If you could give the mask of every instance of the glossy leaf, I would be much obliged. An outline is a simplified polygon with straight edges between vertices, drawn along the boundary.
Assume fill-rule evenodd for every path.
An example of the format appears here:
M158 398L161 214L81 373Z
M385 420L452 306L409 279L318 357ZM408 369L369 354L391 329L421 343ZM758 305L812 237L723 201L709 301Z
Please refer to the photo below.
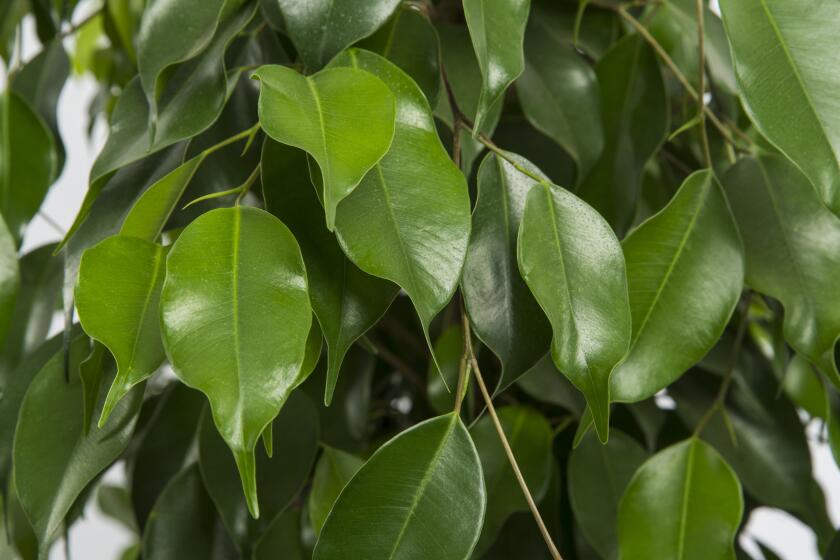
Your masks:
M460 278L470 232L469 199L465 179L446 153L437 136L430 108L416 84L399 69L380 56L368 52L353 50L337 58L334 64L354 66L375 74L393 91L397 99L397 118L394 139L389 152L364 178L357 189L340 205L336 219L336 233L345 253L364 272L393 281L405 290L416 308L427 340L429 323L452 297ZM417 159L418 150L424 154L422 161Z
M739 234L721 186L710 171L699 171L689 176L666 207L632 232L622 243L626 261L633 328L630 352L612 374L612 400L637 402L649 397L670 384L704 356L720 337L740 298L744 275L744 254Z
M619 244L609 225L595 210L566 190L546 182L528 192L518 237L518 262L522 276L548 317L553 329L552 358L559 369L586 397L600 439L605 443L608 437L610 373L626 352L630 343L631 323L624 258Z
M464 353L464 341L461 326L456 324L449 327L441 333L434 343L433 351L437 362L430 361L426 374L426 386L429 404L436 414L446 414L454 409L458 379Z
M395 285L364 273L344 256L336 240L324 224L322 207L309 177L306 154L301 150L266 139L261 157L263 190L267 210L282 220L291 230L300 245L307 271L311 304L323 332L327 347L327 378L324 401L327 406L331 403L343 359L352 344L378 321L385 312L399 289Z
M470 436L459 417L451 413L428 420L402 432L379 449L356 474L342 492L329 515L319 537L313 556L315 560L341 559L349 557L372 558L389 557L409 558L468 559L480 534L486 500L480 462ZM366 514L360 517L357 512L363 508Z
M840 266L840 220L825 208L807 178L792 164L779 156L765 156L758 159L743 159L724 175L723 182L744 242L746 261L746 281L755 290L778 299L785 308L784 321L784 335L793 348L804 355L822 370L836 386L840 387L840 380L834 358L834 345L840 333L840 308L825 303L840 297L840 287L833 281L834 273Z
M365 175L387 152L394 137L395 97L382 81L370 73L351 68L330 68L312 76L304 76L287 67L271 65L259 68L254 75L262 83L259 106L260 123L267 134L277 141L305 150L318 162L323 180L322 195L328 229L333 230L337 205L354 190Z
M584 398L557 368L552 359L550 353L546 353L537 363L518 379L517 385L529 396L542 402L563 407L579 417L583 414L586 407Z
M77 497L93 479L106 469L125 449L129 442L142 398L142 390L136 390L116 406L107 423L84 436L81 383L77 376L73 375L65 383L63 350L59 350L44 366L33 380L21 404L14 444L15 483L22 508L32 522L41 547L48 546ZM80 336L72 344L70 350L70 367L75 368L88 352L88 339ZM97 408L104 406L101 399Z
M252 515L258 517L254 448L261 433L277 414L293 389L304 380L300 376L312 314L308 296L305 270L297 243L289 230L271 214L251 208L236 207L208 212L188 226L170 251L161 299L162 333L167 355L176 373L186 384L203 392L209 399L216 427L233 452Z
M518 511L528 511L528 506L516 479L491 418L485 415L471 427L470 432L481 460L487 495L487 505L482 534L476 548L477 556L488 549L509 517ZM506 406L498 410L498 416L523 476L535 501L539 502L545 496L551 476L553 431L546 418L533 409L522 406Z
M316 536L319 534L336 500L343 489L364 463L363 459L335 448L325 446L316 466L308 501L309 519Z
M497 389L502 391L538 361L546 352L550 345L551 330L548 321L520 275L517 263L516 243L526 199L531 189L540 188L538 183L495 154L488 154L478 170L478 196L472 220L473 226L461 284L466 309L475 335L498 356L502 364L502 372ZM539 171L525 159L516 157L517 164L539 175Z
M362 3L352 0L319 0L315 2L296 0L268 0L278 5L291 39L306 66L311 70L317 70L328 63L338 53L355 42L370 35L382 26L400 4L399 0L372 0Z
M3 218L0 213L0 341L4 341L12 321L15 310L15 303L20 286L21 274L17 256L16 243Z
M268 457L262 448L256 450L256 469L261 518L257 520L250 519L246 501L241 492L236 465L226 448L225 443L216 432L209 414L205 414L199 434L199 460L205 485L227 529L243 554L247 556L252 546L265 532L275 517L284 510L302 487L314 463L318 439L318 421L317 412L309 399L298 391L290 397L277 417L271 424L273 435L272 456Z
M734 58L736 74L743 104L752 121L764 136L792 160L814 184L826 204L836 213L840 212L840 124L835 93L840 85L840 76L832 62L836 58L831 39L840 21L840 6L829 0L755 0L741 1L723 0L720 6Z
M524 115L533 126L550 137L573 157L576 164L578 182L587 176L603 150L604 139L598 79L593 69L569 43L557 34L548 21L538 13L532 17L525 40L525 70L515 85Z
M591 435L584 438L578 447L573 450L569 459L568 482L572 511L583 535L602 558L609 560L618 558L618 540L617 531L619 503L627 486L638 468L647 458L647 453L637 441L620 431L613 429L609 442L604 446Z
M663 79L655 53L639 35L630 35L616 43L598 63L596 69L601 95L601 111L604 129L604 149L591 171L579 186L579 196L602 214L610 223L619 235L624 235L632 222L640 189L643 168L665 139L668 129L668 104Z
M626 489L619 507L618 533L621 559L673 558L696 559L715 558L735 558L733 541L740 522L744 507L740 484L732 469L711 446L696 438L691 438L667 448L647 460L638 470Z
M165 272L166 249L152 242L128 236L113 236L86 251L82 258L76 292L76 305L80 321L88 335L103 343L114 356L118 367L117 375L108 393L99 422L100 426L104 424L116 404L137 384L151 376L161 364L165 357L160 331L159 305Z
M25 100L12 90L0 94L0 155L0 210L8 228L18 245L26 226L38 210L57 173L57 156L54 139L41 118Z
M482 86L475 118L475 130L484 131L487 114L504 93L508 86L522 73L524 66L523 43L530 6L530 0L465 0L463 5L465 17L482 76Z

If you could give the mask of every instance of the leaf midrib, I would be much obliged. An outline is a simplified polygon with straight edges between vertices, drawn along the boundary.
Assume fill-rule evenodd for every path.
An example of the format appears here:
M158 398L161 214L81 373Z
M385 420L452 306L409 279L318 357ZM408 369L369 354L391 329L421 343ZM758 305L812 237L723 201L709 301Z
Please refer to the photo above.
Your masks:
M234 216L232 243L233 241L231 270L232 274L231 280L232 304L232 324L235 364L235 369L237 384L236 415L238 423L238 436L244 437L243 406L243 398L244 391L241 372L242 372L241 362L239 300L239 274L241 219L242 210L237 206Z
M685 483L683 489L681 506L680 511L680 522L677 546L677 560L683 560L685 551L685 537L687 526L690 492L691 494L691 484L694 465L694 458L697 442L693 439L690 443L686 467L686 474Z
M163 253L162 249L156 246L155 249L154 266L154 270L144 301L138 324L138 329L136 330L131 350L129 356L129 364L126 372L126 375L134 371L134 363L146 315L148 311L153 293L161 270L161 257Z

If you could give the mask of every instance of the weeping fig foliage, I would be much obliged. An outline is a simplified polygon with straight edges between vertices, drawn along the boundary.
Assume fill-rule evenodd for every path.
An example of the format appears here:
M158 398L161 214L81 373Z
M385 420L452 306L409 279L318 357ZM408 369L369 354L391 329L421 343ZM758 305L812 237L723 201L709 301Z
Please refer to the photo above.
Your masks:
M824 0L8 0L0 1L0 426L0 558L48 559L93 504L129 532L120 558L446 560L517 558L767 560L769 548L744 532L756 507L781 508L814 532L814 548L800 557L835 557L839 542L827 491L815 477L809 442L818 432L840 462L840 281L840 59L836 56L840 1ZM72 184L87 186L74 218L46 230L56 198ZM79 160L76 137L107 133L94 162ZM96 88L84 99L64 86L81 79Z

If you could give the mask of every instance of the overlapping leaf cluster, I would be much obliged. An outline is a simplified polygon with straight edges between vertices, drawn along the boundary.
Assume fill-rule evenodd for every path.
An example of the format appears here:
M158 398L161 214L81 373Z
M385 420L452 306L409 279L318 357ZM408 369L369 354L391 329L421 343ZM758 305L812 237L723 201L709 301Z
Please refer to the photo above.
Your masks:
M834 354L840 327L840 132L836 40L840 6L831 0L720 0L721 18L700 0L629 3L545 0L300 1L292 0L9 0L0 7L0 52L9 74L0 102L0 411L1 557L44 559L97 495L98 507L124 524L136 539L124 558L426 558L745 558L740 537L752 510L763 505L786 510L810 527L827 558L840 551L822 490L814 478L804 418L818 419L840 461L840 380ZM93 74L100 87L89 114L108 117L109 135L90 172L87 194L63 241L21 254L20 247L65 162L56 103L70 71ZM33 21L43 49L22 61L16 37ZM101 476L116 463L125 466L125 485L104 484Z

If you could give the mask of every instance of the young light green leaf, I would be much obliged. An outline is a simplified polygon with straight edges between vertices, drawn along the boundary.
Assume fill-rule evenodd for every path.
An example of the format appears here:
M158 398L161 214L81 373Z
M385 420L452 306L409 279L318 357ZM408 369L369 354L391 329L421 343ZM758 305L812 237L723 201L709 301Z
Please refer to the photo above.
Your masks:
M364 464L364 460L356 456L328 446L324 446L321 456L317 463L308 502L309 518L316 536L320 534L322 528L338 496L349 481Z
M496 391L503 390L536 363L546 352L550 345L551 332L549 323L519 273L517 262L517 237L527 195L532 188L540 188L538 183L495 154L487 154L478 171L478 195L472 219L473 227L461 284L466 309L475 334L501 361L502 371ZM541 177L540 173L529 161L516 157L518 164Z
M670 384L704 356L720 337L739 300L744 280L744 254L739 234L721 186L710 171L704 169L689 176L665 208L638 227L622 242L627 269L633 330L629 355L614 369L611 381L612 400L636 403L649 397Z
M430 108L418 87L405 73L382 57L366 51L350 50L335 59L333 64L354 66L375 74L393 91L397 99L397 120L393 143L388 153L364 178L357 189L340 205L336 219L336 234L347 256L364 272L393 281L405 290L415 306L428 342L428 328L431 321L450 299L458 285L470 234L469 197L465 179L446 153L438 137Z
M278 5L286 25L286 29L293 43L304 63L310 70L319 70L341 51L357 41L370 35L383 25L399 5L400 0L369 0L365 2L354 0L335 0L312 2L302 2L298 0L267 0Z
M487 494L487 505L483 528L475 553L477 558L492 545L508 518L518 511L528 511L528 507L495 428L489 416L485 415L471 427L470 432L481 461ZM498 416L523 476L535 501L539 503L546 494L551 476L553 431L546 418L533 409L523 406L506 406L498 410Z
M0 214L0 342L5 342L7 332L11 324L16 307L15 303L20 285L21 275L17 255L16 242L6 224L2 214Z
M314 560L357 558L435 558L441 560L465 560L469 558L480 534L486 501L480 461L470 436L459 417L451 413L425 421L404 431L377 450L344 488L324 524L313 555ZM365 516L357 515L363 509Z
M784 336L794 349L812 361L839 388L840 380L834 356L834 347L840 333L840 307L824 303L840 299L840 285L833 280L840 264L840 219L827 210L807 178L790 162L779 156L764 156L757 159L751 158L743 159L727 172L723 180L745 247L747 283L756 290L780 300L785 309L784 320Z
M107 468L126 449L133 431L142 398L143 390L135 390L117 405L107 423L100 429L95 429L85 436L83 432L82 387L78 376L72 374L68 382L64 380L64 352L61 348L44 366L33 380L24 397L15 434L13 459L15 471L15 483L22 507L33 524L41 548L46 547L55 535L76 499L93 479ZM87 337L79 337L70 345L70 368L74 370L90 351ZM103 399L99 400L98 408L103 407Z
M614 45L598 63L596 69L601 95L601 111L604 129L604 149L591 171L580 184L578 194L606 218L620 236L626 232L632 222L640 189L642 172L648 160L658 149L667 136L669 111L664 81L655 53L639 35L628 35Z
M160 334L159 301L164 278L166 248L142 239L120 235L111 237L86 251L82 257L76 291L76 305L80 321L86 333L106 346L115 358L118 368L117 375L108 393L99 422L100 427L106 422L115 405L137 384L151 376L163 362L165 355Z
M491 108L502 96L510 84L522 73L524 66L523 44L530 6L530 0L464 0L463 5L465 17L482 76L482 86L479 98L474 127L476 133L485 132L485 121Z
M311 470L318 448L319 427L317 411L307 396L301 392L295 392L289 398L272 424L273 440L273 453L270 459L262 449L256 450L257 462L256 467L261 518L257 520L250 519L246 501L242 494L236 465L226 447L224 440L218 434L208 413L204 415L199 434L199 461L205 486L228 531L244 557L249 557L253 546L266 531L273 520L299 492Z
M609 441L605 446L591 436L584 437L579 446L573 450L569 459L568 476L571 507L581 531L592 547L606 560L618 559L618 541L617 530L619 503L629 482L638 468L647 458L647 453L637 441L620 431L613 429Z
M723 0L720 5L735 63L735 70L744 107L759 131L794 162L814 184L823 200L834 213L840 213L840 114L836 109L836 93L840 87L840 73L834 63L836 52L832 39L840 23L840 5L832 1L788 0Z
M619 505L618 534L621 559L628 560L658 558L705 559L710 558L735 559L733 542L740 523L744 507L740 483L731 468L711 446L696 438L691 438L662 450L642 464L629 484Z
M311 76L304 76L288 67L269 65L258 69L253 75L261 81L259 105L260 123L267 134L279 142L305 150L318 162L323 180L323 201L328 229L333 230L337 205L354 190L365 175L387 152L394 138L395 98L387 86L375 75L352 68L330 68Z
M587 176L603 150L604 139L598 79L593 69L572 46L552 29L549 22L537 16L531 18L525 42L525 70L515 84L524 115L533 126L550 137L574 158L577 168L577 183Z
M631 319L624 259L620 245L609 225L596 211L574 195L544 180L538 187L531 189L527 197L518 236L518 262L522 276L548 317L553 329L552 357L558 368L586 397L600 440L606 443L608 435L610 374L617 363L624 357L630 343Z
M57 156L54 139L43 121L24 99L13 91L6 90L0 97L0 210L9 231L15 240L15 247L19 244L26 226L38 210L57 173Z
M291 233L281 222L266 212L251 208L236 207L208 212L190 224L178 238L167 259L166 276L161 297L162 331L165 349L175 372L185 384L200 390L208 397L216 427L234 454L251 514L258 517L254 450L261 433L277 414L293 389L303 380L300 375L312 318L304 266L298 245Z
M263 191L267 210L281 219L292 231L300 245L307 271L311 304L323 332L327 345L327 369L324 401L327 406L331 403L343 359L352 344L378 321L388 308L399 290L394 284L366 274L346 258L334 237L326 228L323 218L323 211L308 173L306 154L301 150L266 139L263 148L261 162Z

